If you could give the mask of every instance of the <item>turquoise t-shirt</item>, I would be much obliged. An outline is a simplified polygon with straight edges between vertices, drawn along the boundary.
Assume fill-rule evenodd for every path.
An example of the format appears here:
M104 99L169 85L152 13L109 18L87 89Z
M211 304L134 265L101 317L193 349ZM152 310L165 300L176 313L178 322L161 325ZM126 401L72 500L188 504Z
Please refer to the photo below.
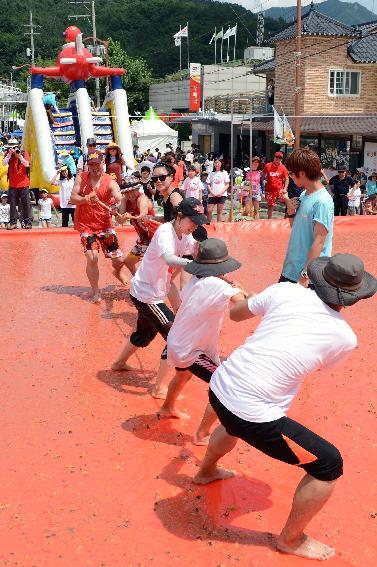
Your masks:
M376 181L372 181L370 180L366 182L367 196L369 197L372 195L377 193L377 185Z
M300 205L296 213L293 224L292 230L284 263L282 273L287 278L294 281L298 281L301 273L305 266L309 252L312 246L314 239L314 222L318 222L326 227L328 231L320 256L331 256L333 232L334 206L332 198L326 189L322 188L307 196L305 190L300 197Z

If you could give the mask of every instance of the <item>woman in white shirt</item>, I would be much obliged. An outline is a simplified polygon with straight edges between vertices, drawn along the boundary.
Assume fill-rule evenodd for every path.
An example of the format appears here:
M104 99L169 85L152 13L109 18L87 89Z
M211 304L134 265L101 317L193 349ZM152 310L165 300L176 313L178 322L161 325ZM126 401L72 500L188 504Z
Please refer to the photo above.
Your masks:
M214 165L214 171L209 174L207 183L208 183L209 196L208 201L208 222L212 222L212 217L214 206L217 205L217 222L222 222L222 213L226 199L230 181L228 173L226 171L222 171L222 164L220 160L215 160Z
M183 258L184 254L193 254L195 242L191 234L198 226L207 223L207 217L203 214L199 201L192 198L182 200L178 206L175 220L162 224L155 233L146 251L139 268L131 281L130 297L138 312L136 328L111 368L116 371L133 370L127 363L131 355L136 352L138 348L146 348L153 340L157 334L161 334L165 341L175 316L164 301L170 292L172 274L178 268L184 267L190 260ZM166 349L162 353L160 367L152 395L157 398L164 398L167 390L168 369Z
M51 184L58 185L59 187L59 193L60 205L62 213L62 227L68 227L69 217L71 215L72 224L74 221L75 205L70 203L70 199L75 179L72 175L70 169L66 166L62 166L60 169L60 174L58 171L52 180L51 179Z

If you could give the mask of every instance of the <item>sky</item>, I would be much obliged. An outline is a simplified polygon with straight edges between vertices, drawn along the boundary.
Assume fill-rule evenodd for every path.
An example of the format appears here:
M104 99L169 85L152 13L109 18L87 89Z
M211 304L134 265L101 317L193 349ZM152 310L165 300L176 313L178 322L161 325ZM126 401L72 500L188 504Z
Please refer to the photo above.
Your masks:
M262 3L262 10L266 10L273 7L289 7L297 4L294 0L220 0L223 2L227 2L235 4L239 4L250 10L254 12L260 11L260 7ZM377 13L377 0L341 0L346 2L353 3L356 1L370 10ZM310 0L302 0L302 5L310 5ZM314 3L316 3L324 0L314 0Z

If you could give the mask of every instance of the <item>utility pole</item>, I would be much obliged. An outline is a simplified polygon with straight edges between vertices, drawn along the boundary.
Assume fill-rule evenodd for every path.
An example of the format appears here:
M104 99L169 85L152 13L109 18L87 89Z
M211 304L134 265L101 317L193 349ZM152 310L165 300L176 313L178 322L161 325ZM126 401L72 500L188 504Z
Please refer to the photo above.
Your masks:
M97 41L96 22L95 4L95 0L71 0L69 4L82 5L86 12L85 14L81 14L69 15L68 18L71 19L83 18L88 20L91 24L92 28L92 33L94 48L94 53L96 54ZM95 78L96 105L98 109L100 106L100 85L99 78Z
M35 55L34 36L36 35L40 35L40 33L33 30L36 28L41 28L41 26L34 24L33 23L33 15L31 9L30 11L30 15L29 24L24 24L24 27L26 27L30 28L30 32L24 32L24 35L30 36L30 47L31 61L31 65L34 66L35 64Z
M300 147L301 125L301 0L297 0L297 24L296 41L295 64L295 139L294 148L296 149Z

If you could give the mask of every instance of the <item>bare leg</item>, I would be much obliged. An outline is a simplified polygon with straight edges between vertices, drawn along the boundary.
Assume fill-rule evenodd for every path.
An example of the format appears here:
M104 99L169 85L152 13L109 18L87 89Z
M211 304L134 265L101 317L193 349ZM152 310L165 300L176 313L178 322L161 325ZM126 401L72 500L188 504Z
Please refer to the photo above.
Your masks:
M212 426L217 420L217 416L210 403L206 407L205 411L198 429L193 438L193 444L198 445L208 445L210 437L210 430Z
M268 219L272 219L273 210L273 206L268 206Z
M245 203L245 207L243 212L243 216L249 216L251 213L251 203L252 202L248 201Z
M214 204L208 204L207 213L207 218L209 223L213 222L212 221L212 218L214 206Z
M122 256L119 258L112 258L113 274L123 285L127 285L129 283L127 278L124 277L121 272L124 266L125 262L125 261Z
M181 270L180 285L180 290L182 290L188 283L191 278L191 274L183 270Z
M331 495L336 481L319 481L307 473L300 482L296 490L293 500L291 512L283 529L277 541L277 548L283 552L313 559L325 560L336 554L334 549L305 535L304 530L312 518L320 511Z
M183 412L176 407L176 403L179 395L186 384L191 378L193 374L188 370L177 372L171 381L169 385L165 400L163 404L157 414L159 417L176 418L181 418L186 419L190 417L187 413Z
M212 434L210 438L208 447L202 464L197 474L193 479L194 484L207 484L216 480L226 479L234 476L234 471L218 468L217 465L219 459L232 450L235 446L238 439L235 437L228 435L225 429L222 425L219 425Z
M92 251L87 251L86 256L87 261L86 272L88 279L92 289L92 302L99 303L101 299L98 285L99 281L98 256L98 252L91 250Z
M156 383L154 388L151 393L152 397L159 399L165 399L167 394L169 378L170 376L170 368L168 363L166 359L161 359L159 368L156 379Z
M128 340L128 341L117 358L111 366L111 369L115 371L131 371L135 369L127 364L127 362L131 355L135 353L138 348L134 345Z
M223 221L222 216L222 214L224 206L223 204L218 204L217 207L217 222L221 222Z
M135 275L136 271L136 266L141 260L141 258L130 253L131 254L128 254L124 261L124 265L126 266L132 275L133 276Z
M259 212L260 206L258 201L254 201L254 219L257 220L261 217L260 216Z

